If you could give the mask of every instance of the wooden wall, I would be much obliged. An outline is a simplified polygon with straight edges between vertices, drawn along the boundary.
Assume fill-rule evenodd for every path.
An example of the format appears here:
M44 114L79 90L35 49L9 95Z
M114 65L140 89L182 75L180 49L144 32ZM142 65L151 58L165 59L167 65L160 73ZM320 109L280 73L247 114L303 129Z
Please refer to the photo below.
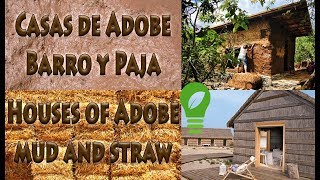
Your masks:
M314 178L315 174L315 111L314 106L297 96L285 91L265 91L254 99L250 105L234 120L234 162L238 163L242 163L249 159L249 157L255 155L255 122L274 121L282 121L285 125L285 163L297 163L299 167L300 176L305 177Z
M187 145L189 146L204 146L202 145L207 144L211 145L211 139L205 139L207 138L201 139L200 144L201 145L198 145L198 138L187 138ZM214 139L214 143L216 147L223 147L223 145L224 139ZM227 147L231 146L229 145L234 141L230 139L225 139L226 143L226 147ZM186 138L182 138L182 141L181 141L184 146L184 139Z
M203 144L207 144L211 145L211 139L201 139L201 146L205 145Z
M188 139L188 146L198 146L198 139Z

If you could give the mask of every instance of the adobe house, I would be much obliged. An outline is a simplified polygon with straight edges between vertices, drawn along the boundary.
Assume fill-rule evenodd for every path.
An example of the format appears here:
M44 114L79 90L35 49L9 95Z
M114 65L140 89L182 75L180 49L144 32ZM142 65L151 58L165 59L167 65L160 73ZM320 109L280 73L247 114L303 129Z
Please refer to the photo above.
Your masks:
M230 146L232 142L233 137L232 134L231 129L225 129L207 128L203 128L202 130L202 134L191 134L193 135L188 134L188 128L183 128L182 126L182 143L183 145L192 146L214 146L221 147Z
M224 46L228 48L232 48L234 47L239 48L243 43L252 44L256 43L252 51L248 50L247 54L248 66L248 72L256 72L261 74L270 76L288 71L293 71L294 69L295 41L296 37L311 35L312 29L310 18L306 1L299 1L299 2L286 5L253 15L248 17L249 23L248 30L240 29L237 33L232 33L233 25L228 23L217 26L211 28L221 35L223 32L227 39Z
M233 161L236 163L242 163L249 159L250 156L256 156L255 166L263 166L285 172L288 163L293 163L298 165L299 172L300 176L310 178L315 178L315 99L299 91L263 91L257 91L252 95L248 99L232 118L228 121L227 126L234 128L234 154Z

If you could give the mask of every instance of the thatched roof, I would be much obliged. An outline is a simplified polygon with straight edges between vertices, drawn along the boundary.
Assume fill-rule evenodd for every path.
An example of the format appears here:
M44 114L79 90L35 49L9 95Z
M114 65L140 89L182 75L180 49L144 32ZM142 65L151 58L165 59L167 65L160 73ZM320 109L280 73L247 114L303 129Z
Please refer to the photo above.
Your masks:
M232 129L225 129L207 128L203 128L202 130L202 134L194 134L190 135L188 132L189 129L187 128L182 127L182 138L194 138L211 139L232 139L233 137L231 130Z
M233 127L234 125L234 121L242 112L242 111L246 109L252 101L262 93L268 90L258 90L254 92L240 108L235 114L227 123L227 127ZM314 107L315 103L315 99L304 93L296 90L283 90L284 92L292 95L298 97L301 101L310 105L313 107Z
M312 32L312 27L309 14L307 2L305 1L301 1L297 2L285 5L255 14L248 17L249 23L249 27L251 21L258 21L262 19L260 18L266 18L271 20L271 19L277 22L287 29L290 34L295 37L310 35ZM224 32L225 30L229 30L233 28L233 24L229 22L224 24L215 26L210 28L215 30L218 32Z

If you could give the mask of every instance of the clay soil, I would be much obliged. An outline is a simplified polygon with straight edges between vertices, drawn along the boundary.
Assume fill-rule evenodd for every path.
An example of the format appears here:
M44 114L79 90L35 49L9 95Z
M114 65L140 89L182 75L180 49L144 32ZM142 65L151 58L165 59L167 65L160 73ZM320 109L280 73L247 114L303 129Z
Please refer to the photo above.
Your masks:
M273 80L290 80L305 81L309 79L310 78L310 74L305 70L307 69L301 69L303 70L298 70L293 73L289 74L291 73L286 73L282 75L273 77Z

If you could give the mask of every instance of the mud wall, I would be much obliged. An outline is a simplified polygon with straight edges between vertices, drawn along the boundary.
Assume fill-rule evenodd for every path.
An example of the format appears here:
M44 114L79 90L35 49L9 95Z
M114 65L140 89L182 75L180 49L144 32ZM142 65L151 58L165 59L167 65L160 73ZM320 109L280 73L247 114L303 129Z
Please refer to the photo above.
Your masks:
M264 40L264 41L255 42L255 44L252 50L248 50L247 53L248 66L248 70L249 72L253 72L265 75L271 75L272 61L272 47L269 41L268 40Z
M295 44L295 40L294 38L289 36L289 34L285 28L277 22L272 20L270 20L271 32L270 41L273 47L272 50L272 75L285 72L286 71L292 70L294 67L293 62L294 64L294 57L295 47L294 42Z
M269 40L271 33L271 28L268 20L263 18L258 19L253 21L250 21L249 28L247 31L242 30L235 33L231 33L226 35L227 40L223 46L230 47L239 47L245 43L251 44L255 44L252 50L249 49L247 53L248 67L248 72L254 72L266 75L271 75L272 58L271 53L272 55L272 48L271 44Z
M286 38L288 39L288 50L287 54L288 60L288 71L294 70L294 65L295 49L295 37L290 37Z
M270 27L269 23L266 19L262 18L259 18L259 19L252 21L251 20L249 24L249 28L247 31L243 30L238 30L238 32L234 33L230 33L225 35L225 38L227 38L227 40L224 44L225 46L230 47L238 47L242 45L244 43L251 43L255 41L258 41L262 39L268 39L270 35Z

